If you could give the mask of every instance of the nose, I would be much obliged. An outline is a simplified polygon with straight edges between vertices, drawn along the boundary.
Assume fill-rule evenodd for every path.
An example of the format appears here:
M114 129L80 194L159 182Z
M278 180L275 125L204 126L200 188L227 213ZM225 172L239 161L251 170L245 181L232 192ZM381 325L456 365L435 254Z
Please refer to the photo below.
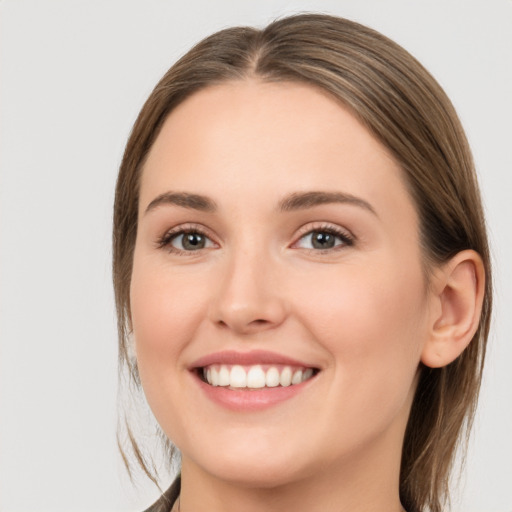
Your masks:
M287 303L282 289L279 285L278 270L268 257L260 252L249 253L245 251L241 254L232 256L225 264L212 300L210 310L210 318L218 327L227 328L238 334L251 334L277 327L283 322L287 314Z

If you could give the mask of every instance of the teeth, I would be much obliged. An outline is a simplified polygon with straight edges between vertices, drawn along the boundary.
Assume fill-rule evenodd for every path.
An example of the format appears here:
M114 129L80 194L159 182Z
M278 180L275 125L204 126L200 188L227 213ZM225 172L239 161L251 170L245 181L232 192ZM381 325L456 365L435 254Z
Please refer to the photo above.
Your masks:
M226 365L213 365L203 369L203 375L205 379L210 385L235 388L243 388L258 389L266 387L271 388L280 386L284 387L299 384L309 379L313 376L314 372L313 368L293 369L289 366L279 367L272 366L265 370L261 365L257 365L246 367L239 365L230 366Z
M227 367L225 366L221 366L219 373L219 380L218 382L219 386L229 386L230 384L230 373Z
M240 388L247 387L247 374L242 366L236 365L232 367L230 374L230 387Z
M267 371L266 376L266 386L269 387L276 387L278 386L280 382L280 377L279 372L276 367L272 367Z
M313 376L313 369L309 368L303 373L302 378L302 382L303 382L307 380Z
M298 370L293 373L291 384L292 382L292 385L298 384L302 382L302 377L303 373L302 370Z
M254 388L261 388L265 387L266 381L266 377L265 373L261 367L262 366L252 366L247 374L247 387Z
M281 386L286 387L291 385L292 377L292 371L290 367L285 367L281 373L280 380L280 382Z
M213 386L218 386L218 372L216 368L214 367L212 367L211 372L211 382Z

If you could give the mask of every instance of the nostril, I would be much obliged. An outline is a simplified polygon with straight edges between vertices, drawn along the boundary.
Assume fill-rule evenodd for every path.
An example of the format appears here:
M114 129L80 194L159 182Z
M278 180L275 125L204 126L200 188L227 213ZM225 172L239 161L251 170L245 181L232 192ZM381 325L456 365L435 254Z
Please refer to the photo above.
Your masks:
M268 320L262 319L255 319L246 324L244 329L242 326L242 330L246 330L248 329L262 327L267 325L270 323ZM228 328L231 326L236 326L235 322L230 323L224 320L220 319L217 321L217 325L223 328Z

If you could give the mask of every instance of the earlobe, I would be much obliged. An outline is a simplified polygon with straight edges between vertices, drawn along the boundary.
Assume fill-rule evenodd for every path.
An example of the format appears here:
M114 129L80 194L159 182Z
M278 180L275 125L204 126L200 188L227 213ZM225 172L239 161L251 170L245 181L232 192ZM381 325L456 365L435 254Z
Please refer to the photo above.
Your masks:
M469 344L478 328L484 295L485 273L482 260L479 254L471 249L460 252L441 267L435 277L433 301L436 301L436 307L432 308L433 316L430 320L430 333L422 351L421 360L425 365L434 368L446 366L457 358Z

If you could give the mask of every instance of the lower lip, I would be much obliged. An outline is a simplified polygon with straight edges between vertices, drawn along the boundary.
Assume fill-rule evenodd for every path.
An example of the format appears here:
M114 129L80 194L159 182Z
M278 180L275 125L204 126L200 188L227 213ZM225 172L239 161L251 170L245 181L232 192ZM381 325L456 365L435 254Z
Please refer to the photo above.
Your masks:
M218 386L212 386L201 380L197 374L194 374L195 379L206 396L214 402L228 409L235 411L256 411L266 409L293 398L302 392L315 378L315 376L302 383L284 387L280 386L272 388L234 390L229 388Z

